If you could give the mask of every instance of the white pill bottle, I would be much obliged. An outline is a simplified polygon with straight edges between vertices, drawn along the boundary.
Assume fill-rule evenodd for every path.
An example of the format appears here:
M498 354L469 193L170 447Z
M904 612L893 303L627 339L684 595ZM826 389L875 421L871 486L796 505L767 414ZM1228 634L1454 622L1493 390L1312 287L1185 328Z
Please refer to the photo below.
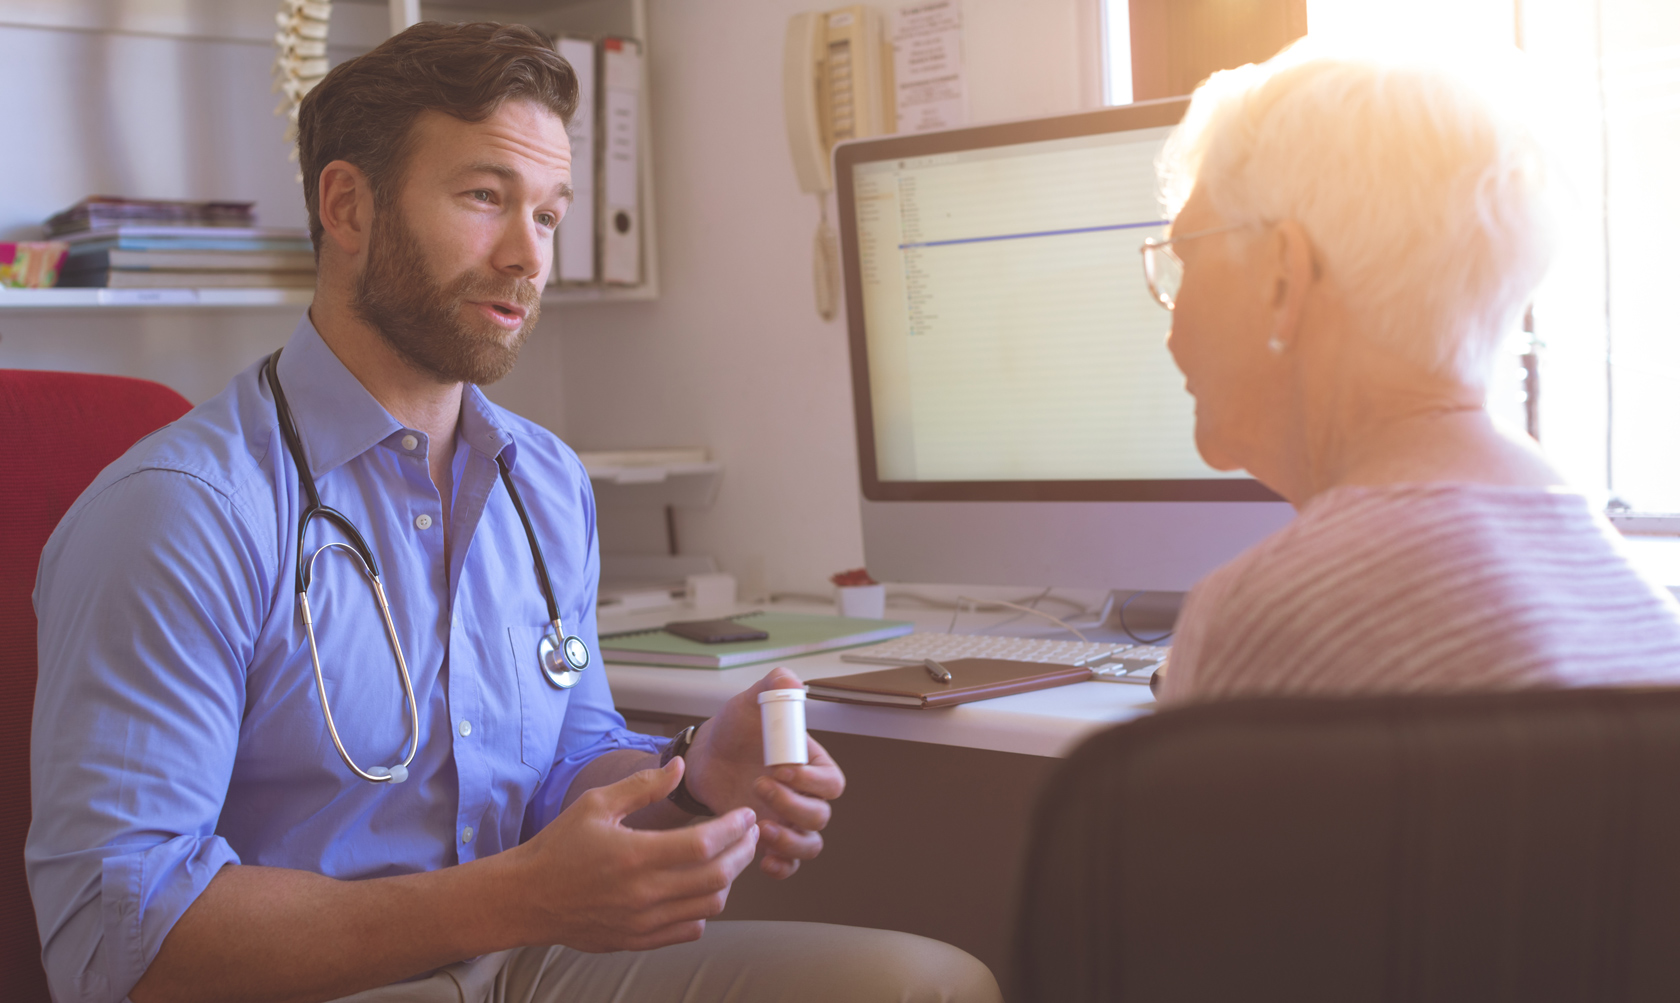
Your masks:
M765 766L804 764L808 763L808 748L806 738L805 711L806 692L802 687L762 691L757 697L761 713L764 759Z

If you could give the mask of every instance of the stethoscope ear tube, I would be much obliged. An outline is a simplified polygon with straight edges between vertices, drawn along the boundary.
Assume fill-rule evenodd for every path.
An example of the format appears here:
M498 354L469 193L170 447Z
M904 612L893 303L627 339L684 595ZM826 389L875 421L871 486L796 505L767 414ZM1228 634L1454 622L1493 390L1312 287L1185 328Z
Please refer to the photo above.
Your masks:
M329 734L338 753L347 767L361 779L377 783L386 782L399 783L406 779L408 770L417 753L419 733L417 706L411 678L390 613L387 599L380 581L365 563L361 563L362 570L367 573L380 609L390 645L395 656L408 710L410 739L407 754L401 762L390 767L375 767L365 770L357 764L346 749L336 728L324 682L307 591L298 592L298 602L306 633L318 695ZM344 549L361 561L354 549L344 544L335 542L321 547L310 559L310 565L323 552L332 548Z
M553 628L553 634L543 638L539 645L539 663L546 679L557 688L566 689L576 685L590 661L587 646L577 635L567 635L563 627L552 585L538 539L505 457L499 453L496 458L501 478L508 491L528 539L538 583L546 603L549 621Z
M278 378L279 350L266 359L261 371L272 392L282 437L294 463L307 503L299 519L297 542L296 595L310 654L318 697L331 740L344 763L356 776L373 783L403 783L418 750L419 726L416 695L372 550L350 518L322 503L293 417ZM340 549L354 557L371 584L399 672L409 719L409 741L405 759L391 767L360 768L346 749L336 727L325 686L308 594L315 561L328 549ZM576 686L589 663L589 650L581 638L565 633L539 541L505 458L497 455L498 469L525 530L553 633L542 638L539 644L539 665L545 678L559 690ZM305 560L305 540L309 523L318 516L335 524L351 541L326 543Z
M380 578L377 561L368 544L348 517L322 503L287 401L276 374L280 351L276 351L265 363L262 370L273 394L282 437L297 469L299 481L308 500L298 526L296 580L297 601L308 644L318 697L331 740L345 765L359 778L374 783L403 783L418 750L419 725L415 692ZM340 549L352 556L370 581L397 665L407 707L409 738L407 753L401 762L388 767L360 768L346 749L336 727L325 686L308 594L315 561L328 549ZM323 546L306 560L303 555L308 524L318 515L336 524L351 540L350 544L334 541Z

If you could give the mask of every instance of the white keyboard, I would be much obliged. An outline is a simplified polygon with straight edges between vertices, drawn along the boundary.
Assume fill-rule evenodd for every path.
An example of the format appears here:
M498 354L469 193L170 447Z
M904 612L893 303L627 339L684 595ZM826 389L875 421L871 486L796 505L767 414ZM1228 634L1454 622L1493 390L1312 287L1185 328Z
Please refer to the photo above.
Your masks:
M1137 645L1118 652L1107 660L1092 666L1093 681L1118 682L1151 685L1155 673L1165 664L1170 649L1159 646Z
M841 660L856 663L890 665L917 665L930 658L940 662L963 658L990 658L1051 664L1090 665L1096 680L1118 682L1147 683L1151 674L1165 659L1170 648L1109 642L1088 642L1003 636L917 632L878 644L845 652Z

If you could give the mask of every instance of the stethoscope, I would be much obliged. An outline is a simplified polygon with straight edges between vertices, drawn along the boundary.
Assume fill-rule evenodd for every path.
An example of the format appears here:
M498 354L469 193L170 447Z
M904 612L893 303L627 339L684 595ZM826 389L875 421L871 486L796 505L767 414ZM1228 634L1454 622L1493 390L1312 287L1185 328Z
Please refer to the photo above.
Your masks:
M402 783L418 750L419 732L417 708L411 677L403 655L373 553L349 517L322 503L277 374L278 350L265 361L262 372L273 393L280 429L309 503L299 518L297 549L296 592L309 647L318 694L328 730L339 755L352 772L365 781ZM340 738L327 698L308 596L315 561L325 551L336 548L352 555L371 582L398 669L408 711L410 736L407 754L400 764L363 769L354 762ZM589 663L589 650L579 636L565 634L542 552L527 511L504 457L496 456L500 474L524 528L532 554L537 581L546 602L553 633L544 635L538 646L539 666L545 678L558 689L575 687ZM308 526L317 516L335 524L350 538L350 544L334 541L321 546L305 561L304 542Z

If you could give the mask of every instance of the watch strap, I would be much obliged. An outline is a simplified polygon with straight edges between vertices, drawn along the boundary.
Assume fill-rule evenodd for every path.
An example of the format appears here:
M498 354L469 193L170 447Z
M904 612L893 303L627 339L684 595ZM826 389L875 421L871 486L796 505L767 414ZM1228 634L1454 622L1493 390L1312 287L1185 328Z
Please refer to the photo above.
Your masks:
M687 786L688 774L686 768L684 775L667 799L688 814L703 817L712 817L717 814L709 807L692 795ZM689 726L675 736L662 752L660 762L661 767L665 766L675 757L682 756L686 759L688 751L693 741L697 726Z

